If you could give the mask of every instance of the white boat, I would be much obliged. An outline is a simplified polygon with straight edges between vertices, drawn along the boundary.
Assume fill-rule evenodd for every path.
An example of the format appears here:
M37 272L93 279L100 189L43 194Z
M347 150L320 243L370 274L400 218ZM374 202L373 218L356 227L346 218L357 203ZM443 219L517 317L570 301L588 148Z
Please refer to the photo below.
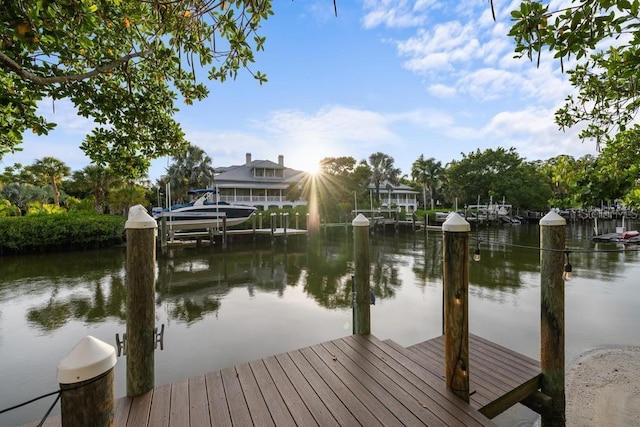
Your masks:
M174 205L168 208L162 209L153 209L153 216L157 221L161 221L163 217L167 219L169 226L178 230L189 230L215 228L222 228L226 217L226 226L230 227L241 224L250 218L258 208L249 205L233 204L216 200L216 189L197 189L188 192L199 197L190 203Z

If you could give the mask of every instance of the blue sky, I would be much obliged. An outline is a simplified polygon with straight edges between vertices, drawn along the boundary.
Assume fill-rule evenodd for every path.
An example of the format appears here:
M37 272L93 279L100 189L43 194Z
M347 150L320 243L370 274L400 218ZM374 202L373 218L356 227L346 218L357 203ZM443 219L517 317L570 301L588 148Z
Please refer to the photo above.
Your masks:
M285 166L311 171L323 157L352 156L358 161L379 150L393 157L404 174L410 175L411 164L422 154L445 163L461 158L461 153L500 147L513 147L528 160L547 159L564 153L575 157L596 153L595 143L577 138L579 128L561 132L553 121L553 114L573 89L550 54L543 56L539 69L526 59L513 59L513 42L506 36L510 27L510 11L520 3L494 0L497 21L493 21L488 0L464 0L455 2L432 0L338 0L338 17L333 16L333 0L275 0L275 15L263 24L263 33L267 38L265 51L258 53L253 68L267 74L269 81L262 87L245 71L235 81L211 82L209 98L192 106L181 104L177 118L190 141L205 150L217 167L244 163L247 151L256 159L277 160L279 153L285 156ZM75 171L91 163L78 147L91 128L91 122L77 116L71 104L61 101L52 110L50 102L41 104L41 111L59 126L47 136L25 135L24 151L2 158L0 169L18 162L28 164L47 155L59 158ZM153 180L164 172L169 159L155 159L149 175Z

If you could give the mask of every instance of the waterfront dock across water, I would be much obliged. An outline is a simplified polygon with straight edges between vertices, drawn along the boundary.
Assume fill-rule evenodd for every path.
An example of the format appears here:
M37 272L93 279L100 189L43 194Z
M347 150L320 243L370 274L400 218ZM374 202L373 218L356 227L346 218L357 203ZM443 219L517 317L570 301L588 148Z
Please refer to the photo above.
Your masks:
M475 426L494 425L490 419L536 392L540 387L540 363L475 335L470 335L469 352L470 403L466 403L447 388L444 376L444 335L406 348L390 340L382 341L372 335L352 335L346 337L204 374L157 387L138 397L117 399L115 406L115 426L198 426L365 425L369 426L416 425L458 425ZM60 426L60 417L53 417L45 425Z

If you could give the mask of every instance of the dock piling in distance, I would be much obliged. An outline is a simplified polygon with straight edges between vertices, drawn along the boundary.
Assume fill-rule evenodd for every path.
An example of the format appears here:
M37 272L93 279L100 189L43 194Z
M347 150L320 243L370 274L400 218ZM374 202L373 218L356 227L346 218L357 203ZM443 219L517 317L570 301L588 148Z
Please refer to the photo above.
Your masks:
M566 421L565 416L565 357L564 310L565 302L563 272L565 244L566 220L555 212L551 211L540 220L541 298L541 347L542 393L551 398L551 406L542 412L542 426L564 426Z
M61 419L63 427L82 427L87 426L106 427L114 425L114 409L115 405L114 388L114 370L117 360L114 347L91 336L86 336L57 364L57 378L61 391Z
M445 378L447 387L468 403L470 399L469 388L469 339L468 316L468 269L470 224L458 214L450 214L442 226L443 234L443 285L445 352Z
M125 224L125 228L127 236L126 261L126 322L127 344L127 387L127 396L132 397L146 393L154 387L154 337L155 315L155 259L157 223L147 212L143 205L137 205L130 208L128 218Z
M370 264L369 221L363 214L359 214L352 222L354 237L354 272L355 292L356 296L355 301L354 332L357 334L370 334Z

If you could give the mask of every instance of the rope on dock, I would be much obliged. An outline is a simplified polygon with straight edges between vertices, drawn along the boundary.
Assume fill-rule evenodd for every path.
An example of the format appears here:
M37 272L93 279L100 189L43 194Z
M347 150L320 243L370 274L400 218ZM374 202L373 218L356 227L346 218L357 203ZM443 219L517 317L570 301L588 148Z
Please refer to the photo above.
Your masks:
M44 423L57 403L60 399L63 392L73 391L89 385L103 377L98 375L98 377L81 385L63 390L62 389L47 393L16 405L0 410L0 414L1 414L17 409L45 398L54 395L58 395L54 401L45 414L41 420L36 426L41 427Z

